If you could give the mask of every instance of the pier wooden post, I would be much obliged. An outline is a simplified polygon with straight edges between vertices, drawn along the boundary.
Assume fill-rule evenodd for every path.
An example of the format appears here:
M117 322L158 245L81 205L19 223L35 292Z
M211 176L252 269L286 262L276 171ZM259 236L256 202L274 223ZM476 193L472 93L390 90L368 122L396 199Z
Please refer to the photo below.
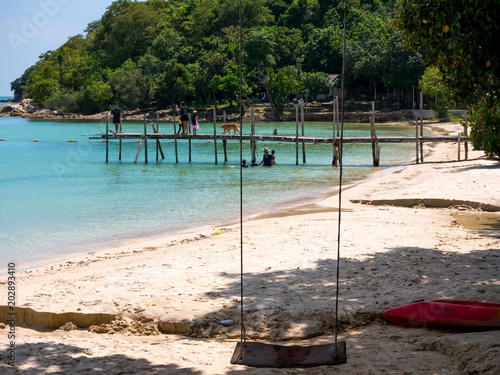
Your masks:
M119 143L119 161L121 161L122 155L122 139L120 136ZM120 124L119 128L121 134L122 131L122 119L120 115Z
M301 101L301 134L303 138L305 135L304 116L304 102L302 98ZM306 161L306 156L305 143L303 139L302 144L303 162L305 165Z
M156 160L158 163L159 157L159 140L157 137L156 142ZM159 132L159 115L157 112L156 121L156 129L153 125L153 132L156 133L158 132L155 130L157 129L158 129Z
M415 138L416 150L416 164L419 164L419 137L418 128L419 130L418 123L418 118L419 117L415 116L415 124L416 134Z
M300 101L297 103L296 110L296 142L295 140L296 146L296 165L300 164L299 163L299 161L298 140L299 134L298 129L299 113L299 109Z
M177 128L175 112L175 110L174 109L173 122L173 129L174 141L175 155L176 163L178 163L178 155L177 138L177 131L176 133Z
M460 149L461 137L461 133L458 133L458 139L457 137L458 143L458 161L461 161Z
M332 100L333 106L332 112L333 116L333 136L335 139L336 133L336 120L335 103L335 99Z
M253 109L251 109L251 154L252 160L255 160L256 162L256 149L255 132L255 110Z
M333 154L332 161L335 156L336 138L336 120L335 103L335 99L333 99L333 129L332 144Z
M225 139L223 139L223 145L224 157L224 161L226 162L228 161L227 152L227 140ZM223 114L223 123L226 123L226 112L224 109Z
M137 163L138 157L140 153L141 148L144 140L140 140L142 141L139 141L139 145L138 150L136 154L135 161L134 159L134 164Z
M215 162L216 166L218 164L217 157L217 150L216 133L216 112L215 107L213 111L214 121L214 140L215 158Z
M159 149L160 153L162 157L162 159L166 159L165 158L159 139L157 139L157 146ZM159 129L155 128L154 124L152 124L153 132L157 134L159 133ZM158 162L158 157L157 160Z
M106 146L106 163L108 163L109 151L109 137L108 133L109 133L108 115L106 115L106 134L105 138Z
M188 159L189 163L191 163L192 147L192 141L190 137L189 136L188 143ZM188 113L188 135L191 134L192 131L191 127L192 125L191 114Z
M144 137L145 155L145 162L147 165L148 161L148 157L147 142L147 121L146 114L144 114Z
M423 135L423 93L421 90L420 95L420 135L421 139L420 144L420 160L423 164L423 143L422 139Z
M464 133L467 139L466 138L464 146L465 152L465 160L468 160L468 126L467 122L466 115L463 115L464 127Z
M371 136L372 144L372 145L373 166L377 167L379 166L380 156L380 146L376 135L375 122L375 104L373 100L372 103L372 115L370 119Z
M341 136L340 135L340 128L339 121L340 117L339 112L339 100L337 95L336 97L336 115L337 133L337 137Z

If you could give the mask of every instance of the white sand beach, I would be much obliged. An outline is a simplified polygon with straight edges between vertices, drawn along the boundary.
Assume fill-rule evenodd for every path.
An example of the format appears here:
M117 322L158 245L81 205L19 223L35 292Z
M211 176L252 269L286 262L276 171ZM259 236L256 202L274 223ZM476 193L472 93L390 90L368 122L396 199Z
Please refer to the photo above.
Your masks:
M383 319L383 310L422 299L444 298L500 302L500 162L483 157L483 152L469 150L469 161L457 161L457 144L434 144L424 163L384 168L342 192L342 204L339 322L341 339L347 342L347 364L303 369L257 369L231 365L229 361L240 334L240 224L204 228L190 235L165 237L80 256L64 262L16 274L17 294L16 369L7 365L7 328L0 329L0 373L8 374L237 374L496 374L500 366L500 330L469 332L441 329L407 328L392 325ZM331 342L334 323L338 209L338 199L336 195L314 205L290 209L288 213L244 222L244 311L248 339L293 344ZM437 124L435 131L457 134L462 128L457 124ZM7 286L6 277L0 280L0 295L6 301ZM0 316L5 323L7 316L6 303L1 302ZM225 328L219 321L233 319L234 325Z

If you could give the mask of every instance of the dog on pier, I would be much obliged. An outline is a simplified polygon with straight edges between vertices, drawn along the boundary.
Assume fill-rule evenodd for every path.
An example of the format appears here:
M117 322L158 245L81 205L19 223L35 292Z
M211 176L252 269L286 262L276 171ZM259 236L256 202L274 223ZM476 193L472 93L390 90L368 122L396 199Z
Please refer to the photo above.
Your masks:
M238 124L234 123L225 123L221 125L221 128L224 129L224 133L222 134L230 134L230 132L232 129L235 135L237 133L235 132L241 133L240 127Z

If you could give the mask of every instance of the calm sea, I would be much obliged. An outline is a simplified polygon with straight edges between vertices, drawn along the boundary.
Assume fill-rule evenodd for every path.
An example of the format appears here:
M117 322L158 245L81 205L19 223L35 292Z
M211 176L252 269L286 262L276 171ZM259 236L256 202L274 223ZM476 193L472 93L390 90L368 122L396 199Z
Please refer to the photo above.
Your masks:
M105 164L105 143L98 140L89 140L89 136L105 131L103 122L56 120L36 120L2 117L0 123L0 175L0 266L14 260L20 269L29 264L43 264L50 258L122 244L138 238L187 231L198 226L224 224L236 221L239 214L239 145L237 141L228 141L229 162L223 163L222 143L218 143L218 165L214 165L214 145L205 141L193 141L192 163L188 162L187 141L179 141L179 164L175 163L174 144L170 141L162 141L165 160L156 162L155 142L148 142L149 164L145 165L143 149L137 164L133 163L139 144L135 141L124 141L122 161L118 161L118 142L110 142L110 162ZM339 170L331 167L332 151L331 145L307 145L307 164L295 165L295 144L258 143L258 155L261 160L263 146L276 150L277 168L244 168L244 215L249 216L263 212L270 213L311 200L325 197L337 187ZM346 180L360 179L371 171L371 145L346 145L344 157L345 175ZM384 167L408 162L413 156L413 144L383 144L380 159ZM295 123L257 123L257 133L271 133L275 127L280 134L295 134ZM331 123L306 123L306 135L331 135ZM412 128L389 126L378 126L378 135L412 135ZM369 126L365 124L346 124L345 136L369 135ZM143 123L124 123L124 131L142 131ZM212 124L201 124L200 133L210 133L214 129ZM172 124L160 123L160 130L171 132ZM250 147L248 143L244 147L244 158L250 160Z

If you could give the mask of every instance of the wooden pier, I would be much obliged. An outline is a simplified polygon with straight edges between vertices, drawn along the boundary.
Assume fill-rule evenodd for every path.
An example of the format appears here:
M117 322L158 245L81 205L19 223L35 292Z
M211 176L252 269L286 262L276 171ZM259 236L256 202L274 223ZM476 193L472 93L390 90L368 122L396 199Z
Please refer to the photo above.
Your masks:
M380 150L379 143L414 143L416 147L416 162L423 162L423 143L438 143L442 142L458 144L458 160L461 160L461 143L465 143L465 159L468 159L468 137L461 134L450 136L423 136L422 123L420 123L420 130L417 122L415 136L376 136L374 122L371 127L371 135L359 137L343 137L343 140L339 135L338 114L335 113L335 102L334 105L333 137L305 136L303 120L301 123L301 131L299 136L299 124L296 120L296 135L259 134L255 134L255 123L252 109L251 134L229 134L217 133L218 129L214 119L214 133L206 134L197 134L181 135L176 133L176 123L174 119L173 133L160 133L158 119L149 132L147 127L146 115L144 115L144 132L121 132L115 133L110 131L106 120L106 132L89 137L92 139L99 139L106 142L106 163L109 159L109 141L119 141L119 161L122 156L122 140L134 140L139 141L139 147L135 159L136 163L141 150L144 143L144 153L145 163L148 163L147 141L150 140L156 143L156 158L157 162L160 156L165 159L160 140L173 140L175 144L175 159L178 164L178 154L177 147L179 142L185 141L189 143L189 161L191 161L192 148L191 146L192 140L205 140L212 141L214 145L215 164L218 164L217 153L217 142L222 142L224 154L224 161L228 162L227 151L227 141L229 140L250 142L252 159L256 159L256 142L263 142L296 143L296 164L299 165L299 144L302 148L302 162L306 164L306 151L305 144L332 144L332 159L336 147L340 148L344 144L372 143L373 152L373 165L378 167L380 154L374 150Z

